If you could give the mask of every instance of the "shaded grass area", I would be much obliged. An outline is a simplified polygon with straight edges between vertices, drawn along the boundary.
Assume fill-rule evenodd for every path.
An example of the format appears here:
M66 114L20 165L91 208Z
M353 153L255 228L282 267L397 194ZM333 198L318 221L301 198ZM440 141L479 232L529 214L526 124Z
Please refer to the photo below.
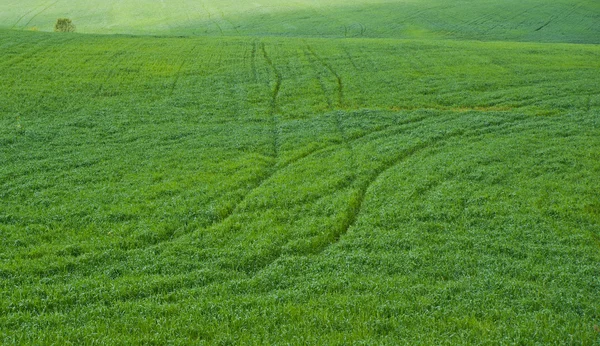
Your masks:
M597 46L403 40L236 38L160 38L57 35L4 31L0 37L0 247L0 334L4 343L127 342L282 343L509 343L598 342L599 238L600 115L600 51Z
M156 1L150 0L122 1L115 0L103 1L76 0L67 2L39 0L5 0L0 6L0 27L14 29L52 31L56 19L66 17L73 19L79 31L83 33L116 34L216 36L253 36L328 37L345 38L349 37L476 40L493 41L513 41L599 43L600 31L597 24L600 19L600 6L596 0L555 0L551 2L540 0L515 0L493 1L469 0L460 1L430 0L411 1L401 0L388 1L372 0L303 0L297 1L269 0L261 1L209 0L205 1L187 0Z

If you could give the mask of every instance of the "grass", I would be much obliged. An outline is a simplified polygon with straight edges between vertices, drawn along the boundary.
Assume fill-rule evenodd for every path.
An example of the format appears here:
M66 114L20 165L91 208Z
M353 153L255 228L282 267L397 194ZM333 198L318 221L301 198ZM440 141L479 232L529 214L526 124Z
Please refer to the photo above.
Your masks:
M301 0L297 1L269 0L257 2L228 0L214 1L175 0L167 1L142 0L130 1L92 1L4 0L0 7L0 27L25 30L52 31L57 18L67 17L72 19L79 32L105 34L169 35L218 36L288 36L345 38L350 37L436 39L470 39L491 41L506 40L514 41L600 43L600 30L597 24L600 19L600 4L594 0L555 0L550 3L540 0L506 0L502 1L480 0L447 1L443 0L398 0L392 1L370 0Z
M476 15L539 6L541 2L523 1L511 5L479 2L457 19L458 4L432 17L414 15L415 24L429 17L427 31L416 25L411 34L376 30L395 17L390 8L411 8L431 14L426 6L415 2L295 3L299 8L274 10L268 16L251 12L249 3L205 2L213 24L167 27L161 37L27 32L29 24L41 28L67 4L31 2L31 10L12 30L0 30L0 338L4 344L114 343L183 344L598 344L600 308L596 293L600 290L600 203L597 179L600 174L600 52L590 20L598 16L597 5L589 0L537 31L532 26L546 12L552 17L572 2L558 1L531 15L493 17L525 22L520 33L506 24L480 36L490 21L467 21ZM110 4L73 4L68 15L82 32L148 33L188 12L175 5L159 19L122 10L130 25L103 14ZM338 19L372 18L363 35L341 35L336 21L322 20L325 13ZM8 28L29 4L7 2L0 6L0 24ZM460 28L440 39L433 39L452 25ZM299 24L310 4L317 11Z

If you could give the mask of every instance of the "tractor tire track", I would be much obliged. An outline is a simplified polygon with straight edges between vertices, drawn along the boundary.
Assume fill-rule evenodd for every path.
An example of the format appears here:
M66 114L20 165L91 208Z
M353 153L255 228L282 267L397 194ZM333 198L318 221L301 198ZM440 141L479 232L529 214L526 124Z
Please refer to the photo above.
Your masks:
M226 18L224 13L221 9L220 11L221 19L227 23L233 28L236 33L237 34L239 35L240 33L236 25L232 24L234 23L232 22Z
M553 22L557 19L561 18L566 18L573 14L575 12L581 7L581 3L574 5L568 12L562 15L554 15L549 18L546 22L534 30L534 32L537 32L543 29Z
M279 128L276 114L277 112L277 102L279 94L281 89L282 81L282 75L276 67L266 51L264 42L261 46L261 50L263 54L264 59L271 69L275 76L275 84L272 92L269 113L271 117L271 122L273 137L273 157L277 160L279 156Z
M235 212L247 199L253 192L259 189L272 177L278 172L297 161L312 154L317 148L302 155L282 165L278 165L279 157L279 127L276 114L277 106L277 102L283 79L281 74L276 67L268 54L264 42L260 46L260 47L264 60L270 68L275 76L275 84L272 91L268 113L270 117L271 129L273 140L272 157L274 161L272 169L262 177L260 178L258 183L253 187L236 203L230 208L223 213L222 217L211 225L212 227L223 223L231 217ZM270 84L267 80L267 85L271 85Z
M534 30L536 32L541 30L547 26L555 19L556 19L556 16L551 16L549 20L545 22L545 23Z
M348 230L355 224L362 210L366 195L375 183L388 171L407 159L425 150L445 141L462 136L469 138L484 134L490 132L490 125L499 130L504 126L509 125L523 118L519 116L508 120L500 121L494 125L486 124L468 129L460 129L452 131L443 135L428 139L403 151L397 156L386 161L366 179L364 183L359 186L357 191L352 197L348 206L347 217L342 222L339 228L325 237L320 239L315 245L321 248L315 253L321 253L338 242L343 235L347 234ZM482 130L488 129L487 132Z
M224 37L224 33L222 28L219 24L214 18L213 20L212 14L207 8L204 2L203 1L202 6L203 10L206 12L209 20L211 22L217 27L222 37L223 35Z
M37 6L28 11L20 17L17 20L11 27L10 29L13 30L22 19L23 21L23 18L39 9L42 6L44 6L45 5L40 5L40 6Z
M184 58L181 63L175 75L175 77L170 89L169 96L171 98L174 94L175 89L181 77L181 72L183 68L188 61L189 57L194 51L197 47L198 46L193 46L191 50L187 53L187 57Z
M269 182L275 175L283 170L315 155L318 155L326 151L347 146L364 139L371 141L405 132L422 126L423 122L428 119L436 120L436 117L420 115L415 117L404 119L379 127L374 130L350 137L346 135L348 142L337 143L325 145L319 145L312 147L287 161L279 163L276 167L261 178L259 182L245 193L238 202L234 203L232 207L226 211L221 218L206 226L206 228L215 227L224 223L232 217L245 203L255 191L259 190ZM147 246L141 246L130 249L133 250L143 248L157 248L187 235L187 232L176 237L163 240ZM445 118L442 123L452 121L460 117L463 113L458 113ZM278 256L264 266L256 271L257 272L267 267L278 258ZM349 222L347 228L350 228L351 224Z
M298 254L303 255L319 255L338 242L343 235L355 224L361 212L367 193L379 178L395 166L418 153L450 139L464 135L468 137L473 137L490 132L490 126L497 128L507 125L521 119L521 117L515 118L499 122L493 125L487 124L469 129L459 129L434 138L430 138L412 147L406 149L399 155L387 161L382 165L365 180L352 195L344 218L337 229L333 232L317 238L311 242L311 247ZM248 273L252 278L256 278L283 255L283 249L281 248L272 252L266 262ZM483 131L476 131L481 128ZM292 252L294 255L299 253Z
M347 58L348 59L355 70L360 72L362 69L358 67L353 56L351 55L350 51L347 46L342 46L342 49Z
M61 46L66 44L76 39L76 37L70 36L63 36L60 40L50 39L43 39L37 42L35 42L33 47L24 52L20 53L12 58L1 62L0 66L5 66L11 68L16 67L23 62L34 57L40 53L48 51L55 48L55 46ZM24 44L23 46L29 47L33 46L30 44Z
M258 83L258 74L256 64L257 44L257 43L255 40L252 44L251 57L251 68L254 82L257 83Z
M94 97L110 96L114 96L116 95L115 91L109 91L108 88L109 83L115 76L119 74L119 70L122 62L126 60L128 52L137 51L134 49L142 44L140 43L132 43L114 52L110 58L106 58L107 63L92 76L92 79L96 79L99 74L105 74L103 79L99 86L93 94ZM120 86L120 83L117 84Z
M330 98L330 93L327 89L325 83L321 77L321 76L316 67L315 61L313 57L308 50L305 50L304 53L312 70L313 70L315 77L316 81L317 80L324 97L327 104L327 109L332 109L333 107L333 101L331 96Z
M37 16L44 12L48 9L53 6L61 0L58 0L45 7L40 11L30 18L28 22L23 26L23 28L27 27Z
M354 152L354 148L349 140L345 130L343 126L343 122L341 118L342 112L338 111L339 112L335 112L334 118L336 126L336 128L340 135L348 153L348 160L349 160L352 173L351 174L351 182L353 182L357 179L358 175L358 166L356 160L356 156Z
M229 209L225 212L221 218L206 226L205 228L214 227L224 223L234 215L253 193L263 187L273 177L279 172L314 155L340 147L345 144L334 143L336 144L322 145L314 146L285 162L282 162L267 174L254 186L237 202ZM364 138L391 130L393 134L399 131L405 131L409 129L402 126L410 125L416 127L428 117L425 116L420 116L396 122L376 129L348 139L348 143L352 143ZM165 239L148 246L141 246L130 248L133 250L144 248L155 248L161 246L166 243L174 241L188 234L184 233L174 238ZM372 140L379 138L380 137L376 137Z
M335 78L337 82L337 99L338 107L344 108L344 88L343 81L341 77L331 65L329 64L316 53L311 46L307 44L306 48L315 58L318 62L326 68Z

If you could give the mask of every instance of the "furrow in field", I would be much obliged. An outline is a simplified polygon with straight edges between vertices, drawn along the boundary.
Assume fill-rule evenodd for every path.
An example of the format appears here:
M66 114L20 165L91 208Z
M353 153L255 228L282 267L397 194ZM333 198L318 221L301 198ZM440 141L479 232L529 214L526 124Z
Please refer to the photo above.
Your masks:
M540 26L533 31L537 31L536 32L541 30L547 26L556 18L555 16L551 16L550 19Z
M268 54L264 43L261 44L261 49L263 57L275 76L275 84L273 88L270 106L270 114L273 115L277 112L277 104L278 98L282 83L282 76L278 69L275 66L273 62Z
M296 254L313 254L322 252L324 248L329 246L331 234L328 234L323 237L316 238L316 241L311 241L311 246L306 248L284 251L283 245L269 253L269 258L263 258L261 265L253 267L252 273L252 277L255 277L279 259L282 255L291 253ZM333 145L316 151L315 154L322 152L326 150L331 150L335 147L350 147L349 154L354 157L353 149L350 143L356 141L363 137L384 131L390 127L394 131L383 136L378 136L369 140L372 141L382 137L389 137L395 134L408 131L417 128L426 117L421 116L397 123L393 126L389 126L384 129L373 131L363 136L356 137L351 140L349 139L342 144ZM346 188L351 188L359 178L358 175L358 167L353 158L350 158L350 168L354 171L353 176ZM353 215L357 214L351 210L349 210L346 217L342 221L343 227L351 222ZM457 116L453 116L444 119L442 123L453 120ZM406 127L401 125L415 125L411 127ZM340 131L344 130L340 123Z
M540 5L533 6L525 9L517 13L510 13L508 17L515 18L523 15L533 10L536 10L541 7L545 5L544 4L540 4ZM487 29L483 34L487 34L504 23L506 21L500 20L498 20L498 23Z
M380 176L397 164L421 151L446 140L462 135L474 130L459 129L434 138L424 140L422 143L404 150L397 156L385 162L365 179L356 186L345 214L339 225L330 233L314 238L310 242L310 246L305 247L300 250L288 251L284 253L283 247L269 253L269 258L263 260L261 265L253 268L252 277L256 277L267 268L277 261L283 254L294 254L298 255L319 254L329 247L336 243L348 230L356 221L362 208L366 194L374 183ZM409 131L410 128L394 126L393 133L388 133L384 136L379 136L375 138L371 138L369 142L382 137L392 137L397 133ZM447 122L451 122L460 117L460 115L453 115L450 117L446 118L440 123L435 123L439 126ZM425 118L416 118L406 122L408 124L413 124L417 125ZM480 132L468 135L471 136L480 134ZM498 126L506 122L499 122ZM355 183L351 183L350 187Z
M240 205L243 205L246 200L254 191L258 190L266 184L273 177L279 172L303 160L322 153L328 150L332 150L336 148L347 147L352 147L354 143L364 139L370 141L385 137L393 136L398 134L420 126L429 117L425 116L418 116L386 125L371 131L365 132L359 135L355 135L351 137L346 135L346 140L340 143L313 147L285 162L280 162L277 169L272 171L269 175L263 178L256 186L246 193L244 197L219 221L213 224L212 227L220 224L233 215ZM461 116L461 114L470 111L480 111L475 109L464 109L452 116L444 118L444 122L451 121Z

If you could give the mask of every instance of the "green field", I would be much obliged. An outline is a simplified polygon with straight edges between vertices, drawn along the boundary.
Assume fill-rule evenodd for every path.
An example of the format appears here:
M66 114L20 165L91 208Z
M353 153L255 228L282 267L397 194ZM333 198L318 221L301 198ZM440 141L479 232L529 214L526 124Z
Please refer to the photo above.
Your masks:
M600 344L600 3L594 0L446 1L439 0L215 1L67 1L3 0L0 9L0 344L524 344ZM73 19L78 33L53 33L53 24L59 16Z

